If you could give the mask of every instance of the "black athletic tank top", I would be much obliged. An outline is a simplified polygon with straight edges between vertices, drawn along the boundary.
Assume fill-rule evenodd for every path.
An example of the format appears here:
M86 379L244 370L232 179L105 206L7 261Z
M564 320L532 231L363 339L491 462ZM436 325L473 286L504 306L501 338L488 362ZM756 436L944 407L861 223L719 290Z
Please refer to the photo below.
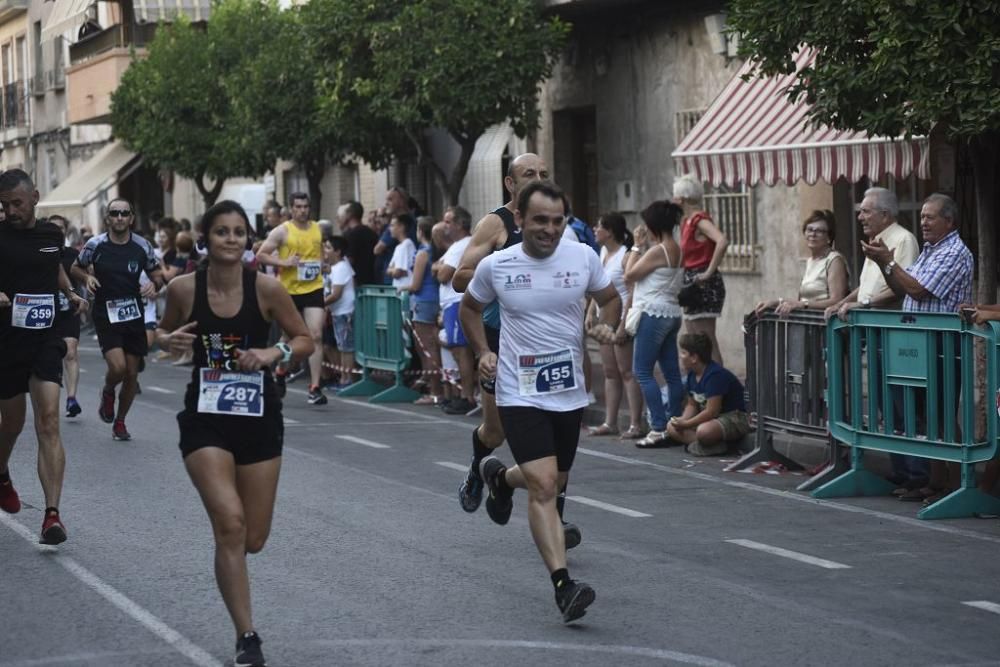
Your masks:
M209 306L207 283L207 267L200 267L195 274L195 298L189 322L194 321L198 323L193 348L193 372L188 394L193 392L196 406L200 368L209 368L227 370L239 370L235 355L237 349L267 348L271 323L266 320L260 311L256 291L257 271L243 269L243 293L242 306L233 318L223 318L216 315ZM274 391L269 369L265 369L264 400Z
M492 212L500 217L504 225L507 235L506 241L501 249L505 249L522 242L521 231L516 225L514 215L507 207L501 206Z

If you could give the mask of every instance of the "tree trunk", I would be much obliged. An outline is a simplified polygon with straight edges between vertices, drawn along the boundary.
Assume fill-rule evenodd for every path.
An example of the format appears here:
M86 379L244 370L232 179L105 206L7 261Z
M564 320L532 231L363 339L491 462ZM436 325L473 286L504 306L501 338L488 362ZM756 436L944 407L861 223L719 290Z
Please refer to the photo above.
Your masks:
M996 220L997 179L1000 174L1000 132L989 132L973 138L970 142L970 151L975 188L978 242L979 242L979 281L976 299L977 303L992 304L997 302L997 243Z
M458 141L461 147L461 151L459 159L452 171L451 177L447 184L447 191L450 205L458 205L460 193L464 183L464 178L466 177L470 161L477 141L481 133L472 136L461 138L452 136Z
M310 203L310 217L314 220L318 220L320 216L322 199L321 183L326 171L326 162L325 155L317 158L310 158L306 159L304 166L307 178Z
M199 175L194 180L195 184L203 198L206 209L214 205L223 187L225 180L224 178L217 179L212 187L208 188L205 183L205 173Z

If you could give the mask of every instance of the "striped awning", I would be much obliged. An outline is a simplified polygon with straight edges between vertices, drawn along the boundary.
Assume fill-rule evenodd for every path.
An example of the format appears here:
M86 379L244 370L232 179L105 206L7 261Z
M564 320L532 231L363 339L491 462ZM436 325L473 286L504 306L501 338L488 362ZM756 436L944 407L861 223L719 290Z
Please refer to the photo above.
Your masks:
M140 23L148 23L173 22L181 15L186 15L191 22L203 22L209 19L211 11L211 0L133 0L136 21Z
M832 184L842 176L853 183L867 176L875 181L887 173L901 180L915 172L919 178L926 179L930 176L927 138L897 139L870 136L863 132L835 130L825 126L816 127L807 120L808 104L803 100L791 104L784 91L794 82L795 74L743 81L742 76L750 71L749 61L732 79L672 154L680 173L690 173L713 185L745 183L774 185L781 182L791 185L801 180L813 185L820 179ZM808 64L813 54L804 50L797 59L798 70Z

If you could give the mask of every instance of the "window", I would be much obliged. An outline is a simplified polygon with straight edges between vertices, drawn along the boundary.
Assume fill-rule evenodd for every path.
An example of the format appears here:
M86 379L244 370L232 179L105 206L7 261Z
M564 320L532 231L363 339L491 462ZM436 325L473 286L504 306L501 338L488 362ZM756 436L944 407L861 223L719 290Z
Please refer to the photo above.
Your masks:
M752 188L741 183L732 187L724 185L716 187L705 184L704 206L714 222L726 236L729 242L726 253L719 269L728 273L758 273L757 258L760 248L758 242L756 212L752 194ZM675 145L679 145L683 139L694 127L705 111L703 108L677 111L675 117Z

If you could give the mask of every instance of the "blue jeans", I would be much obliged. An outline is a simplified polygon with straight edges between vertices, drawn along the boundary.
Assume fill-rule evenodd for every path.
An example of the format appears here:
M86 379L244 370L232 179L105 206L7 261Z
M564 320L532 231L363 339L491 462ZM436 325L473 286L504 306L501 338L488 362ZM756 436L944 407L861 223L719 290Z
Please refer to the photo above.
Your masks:
M664 432L667 424L669 407L669 417L678 416L683 412L683 389L678 358L677 337L681 324L681 317L659 317L643 313L634 339L633 374L640 387L651 417L651 429ZM660 388L653 373L655 363L659 363L661 372L666 380L669 398L668 405L664 406Z

